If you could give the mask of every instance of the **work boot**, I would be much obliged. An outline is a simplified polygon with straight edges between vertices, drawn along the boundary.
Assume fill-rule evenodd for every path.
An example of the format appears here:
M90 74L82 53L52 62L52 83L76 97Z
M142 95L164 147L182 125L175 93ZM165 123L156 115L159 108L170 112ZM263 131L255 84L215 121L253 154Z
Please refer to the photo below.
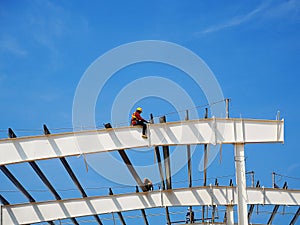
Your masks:
M147 139L149 137L147 135L143 134L142 137L143 138Z

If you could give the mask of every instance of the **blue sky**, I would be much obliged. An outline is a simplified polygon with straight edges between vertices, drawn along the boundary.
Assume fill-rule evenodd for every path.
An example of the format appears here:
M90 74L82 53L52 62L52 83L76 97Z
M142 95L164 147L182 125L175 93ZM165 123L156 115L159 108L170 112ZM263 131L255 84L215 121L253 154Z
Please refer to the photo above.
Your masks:
M279 187L287 180L290 188L299 189L300 154L298 150L299 109L300 35L300 2L296 0L285 1L279 0L216 1L132 1L128 2L120 1L61 1L34 0L14 1L1 0L0 5L0 131L0 137L4 139L8 127L14 128L18 136L39 134L44 123L55 132L54 128L72 128L72 105L77 85L87 68L100 56L117 46L131 42L145 40L161 40L175 43L189 49L203 59L214 74L222 89L224 96L231 99L230 111L231 117L275 119L278 109L285 120L285 144L272 144L246 146L246 169L255 171L255 176L266 186L271 186L271 175L273 171L286 176L299 178L279 178ZM161 76L180 84L189 94L197 106L208 103L200 89L182 72L164 65L146 63L123 69L114 75L106 85L97 102L95 119L98 125L111 120L111 108L115 97L122 88L134 80L149 76ZM224 146L221 165L217 157L209 170L209 177L234 175L233 146ZM174 111L174 107L164 100L152 97L131 104L133 109L137 104L144 107L144 118L150 114L159 115ZM86 187L113 185L108 181L98 177L99 182L95 184L95 173L91 170L86 174L82 160L75 158L69 160L75 165L81 166L77 173L82 174L82 181ZM64 178L52 171L54 162L40 162L42 169L50 174L58 189L69 189L73 183L61 182ZM23 171L28 170L28 174L33 174L27 166L11 166L12 171L29 187L28 178ZM202 156L202 147L198 147L193 157L195 179L203 177L197 166ZM1 190L15 189L1 173ZM14 192L8 195L8 199L12 202L26 201ZM145 155L130 155L137 164L144 163ZM30 177L36 189L45 189L38 179ZM173 178L178 181L186 179L185 171L181 171ZM172 115L168 120L177 120L180 116ZM63 197L75 197L71 194L62 193ZM40 199L51 199L51 194L44 196ZM148 156L153 158L153 153L148 152ZM197 112L202 116L203 108ZM224 180L222 184L226 185L229 180ZM116 123L125 121L111 121ZM136 95L143 94L137 91ZM99 185L100 180L104 185Z

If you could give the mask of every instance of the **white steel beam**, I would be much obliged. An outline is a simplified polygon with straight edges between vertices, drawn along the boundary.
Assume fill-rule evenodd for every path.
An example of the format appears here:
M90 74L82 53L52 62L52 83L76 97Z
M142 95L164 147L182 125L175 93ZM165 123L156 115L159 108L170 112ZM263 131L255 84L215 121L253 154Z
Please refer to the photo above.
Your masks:
M133 193L116 195L92 197L42 202L36 203L31 203L12 205L2 205L3 212L2 216L3 224L7 225L18 224L27 224L73 217L90 216L90 215L110 213L151 208L178 206L220 205L235 205L238 203L237 198L236 188L228 186L224 187L207 186L203 187L198 187L160 191ZM300 205L300 190L251 188L247 188L248 204L268 204L289 205L291 206Z
M284 122L276 120L231 119L218 118L220 119L212 118L214 119L208 119L184 121L159 124L149 124L148 129L149 138L145 139L141 138L141 131L139 127L123 127L119 128L54 134L39 136L4 139L0 140L0 165L45 159L56 158L83 154L87 154L110 151L114 151L119 149L138 148L169 145L210 144L260 143L277 142L283 143L284 139Z
M192 223L192 225L227 225L225 222L195 222L197 223ZM251 223L251 225L268 225L266 224L257 224ZM190 223L186 224L180 224L183 225L191 225ZM240 225L236 223L233 223L235 224L231 224L234 225Z

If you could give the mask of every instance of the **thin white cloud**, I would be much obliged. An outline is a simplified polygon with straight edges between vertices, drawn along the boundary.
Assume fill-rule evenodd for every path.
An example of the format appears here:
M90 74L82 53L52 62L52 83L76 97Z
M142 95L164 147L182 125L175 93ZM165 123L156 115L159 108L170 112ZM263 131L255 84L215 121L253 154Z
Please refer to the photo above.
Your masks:
M16 38L7 36L3 36L0 40L0 47L1 51L9 52L10 53L14 55L21 56L23 56L22 57L27 55L27 51L22 48L18 42Z
M293 15L297 16L297 18L299 18L300 8L300 1L298 0L287 0L289 1L285 1L280 4L276 5L268 10L265 14L265 17L268 18L281 18L285 17L289 18L294 19Z
M49 50L54 56L54 59L61 50L60 48L59 41L66 37L69 34L75 31L80 30L86 31L88 28L88 21L81 17L74 17L71 11L59 4L49 0L37 0L29 2L27 13L27 21L30 25L30 29L32 34L33 39L39 44Z
M75 17L75 14L70 11L62 4L49 0L28 0L26 5L17 17L12 18L15 12L13 9L4 10L0 8L0 19L3 21L13 21L14 25L14 29L7 29L4 27L0 32L0 52L7 53L17 56L25 56L31 53L29 50L32 45L41 50L47 50L50 54L47 55L52 59L55 65L58 54L62 51L60 44L62 40L71 34L79 30L86 31L90 30L88 20L82 17Z
M241 16L235 17L225 22L220 24L214 25L204 30L199 32L201 34L206 34L215 32L228 28L236 26L238 26L253 19L269 5L269 2L267 1L252 11L245 15Z
M33 37L38 43L44 46L54 53L58 53L57 47L55 43L57 39L63 37L64 31L67 27L65 23L67 13L64 10L64 9L56 5L52 2L47 0L43 0L41 1L32 1L28 6L28 15L27 19L31 25Z
M294 171L298 168L300 167L300 164L298 163L294 164L293 164L288 167L286 173L288 174Z

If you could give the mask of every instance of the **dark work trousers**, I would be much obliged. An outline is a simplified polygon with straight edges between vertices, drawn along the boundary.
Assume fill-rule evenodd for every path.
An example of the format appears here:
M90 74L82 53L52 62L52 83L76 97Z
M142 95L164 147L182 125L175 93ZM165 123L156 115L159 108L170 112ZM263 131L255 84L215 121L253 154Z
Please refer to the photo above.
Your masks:
M138 125L142 126L143 127L142 132L143 135L147 134L146 133L146 124L145 123L141 121L137 121L135 125L135 126Z

